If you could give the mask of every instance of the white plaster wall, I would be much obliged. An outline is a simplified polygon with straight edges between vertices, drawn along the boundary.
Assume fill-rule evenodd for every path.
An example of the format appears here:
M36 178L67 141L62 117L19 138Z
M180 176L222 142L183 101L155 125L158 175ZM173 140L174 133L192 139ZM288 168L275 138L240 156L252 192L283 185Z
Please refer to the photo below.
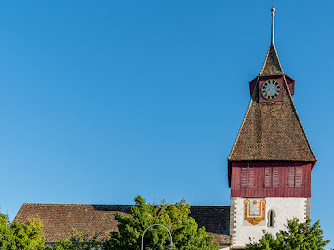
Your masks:
M263 235L262 229L274 235L280 230L284 230L287 223L287 219L293 219L294 217L298 218L301 222L305 222L306 202L307 198L278 198L274 197L272 198L264 198L266 202L265 217L265 223L261 223L258 225L253 225L249 223L245 223L244 218L244 207L245 209L244 200L247 198L236 198L235 221L235 233L233 242L234 242L233 246L244 246L251 241L248 239L251 237L253 241L258 241ZM267 215L270 209L274 210L276 215L274 219L274 227L267 227L268 220Z

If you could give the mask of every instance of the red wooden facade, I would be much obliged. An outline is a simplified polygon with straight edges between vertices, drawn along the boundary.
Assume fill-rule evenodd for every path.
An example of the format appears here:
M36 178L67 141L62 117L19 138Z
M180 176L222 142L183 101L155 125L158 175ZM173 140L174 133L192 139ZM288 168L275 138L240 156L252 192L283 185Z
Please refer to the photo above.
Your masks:
M231 197L311 197L311 174L313 163L309 162L232 162Z

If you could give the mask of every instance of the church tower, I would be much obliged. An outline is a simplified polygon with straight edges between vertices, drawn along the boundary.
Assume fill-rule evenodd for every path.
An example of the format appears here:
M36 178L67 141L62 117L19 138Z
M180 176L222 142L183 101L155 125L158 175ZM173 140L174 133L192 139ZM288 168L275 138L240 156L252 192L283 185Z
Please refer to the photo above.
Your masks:
M298 218L302 223L310 214L311 182L311 172L316 162L315 158L293 101L295 81L283 72L274 43L274 8L272 8L272 26L271 43L262 68L258 76L249 83L250 95L251 99L245 116L228 159L228 174L231 193L230 233L232 237L232 249L244 248L249 241L249 236L254 241L258 241L262 236L262 230L274 234L280 230L284 230L288 219Z

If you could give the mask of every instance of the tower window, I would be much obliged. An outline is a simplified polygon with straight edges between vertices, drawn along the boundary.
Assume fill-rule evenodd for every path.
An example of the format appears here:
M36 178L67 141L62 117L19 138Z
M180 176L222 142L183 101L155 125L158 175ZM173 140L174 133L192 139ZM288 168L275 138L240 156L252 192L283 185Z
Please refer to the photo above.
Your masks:
M273 188L277 188L279 185L279 169L278 167L274 167L273 170Z
M273 211L272 209L268 211L268 222L267 226L270 227L274 227L274 222L275 224L274 217L275 219L275 214L274 209Z
M277 167L265 167L264 170L264 187L267 188L272 188L270 187L277 188L279 185L279 168Z
M265 167L264 178L264 187L266 188L270 188L271 186L272 177L271 176L271 168L269 167Z
M302 166L291 166L293 167L289 167L288 172L288 186L291 188L301 188L302 186Z
M288 184L289 188L294 188L295 180L295 168L293 167L289 167L288 172Z
M302 187L302 167L300 166L296 167L295 168L295 187L298 188Z
M254 188L255 181L255 177L254 168L252 167L246 166L248 167L242 167L241 170L241 188Z

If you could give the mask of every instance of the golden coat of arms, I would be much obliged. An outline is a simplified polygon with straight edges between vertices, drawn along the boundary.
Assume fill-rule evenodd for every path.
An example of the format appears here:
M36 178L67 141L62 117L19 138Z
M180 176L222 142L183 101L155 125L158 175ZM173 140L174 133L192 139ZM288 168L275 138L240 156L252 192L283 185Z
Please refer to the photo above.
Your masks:
M253 199L251 200L247 199L244 201L245 207L245 217L244 219L248 221L250 223L254 225L256 225L260 222L265 219L265 207L266 201L263 199L259 200Z

